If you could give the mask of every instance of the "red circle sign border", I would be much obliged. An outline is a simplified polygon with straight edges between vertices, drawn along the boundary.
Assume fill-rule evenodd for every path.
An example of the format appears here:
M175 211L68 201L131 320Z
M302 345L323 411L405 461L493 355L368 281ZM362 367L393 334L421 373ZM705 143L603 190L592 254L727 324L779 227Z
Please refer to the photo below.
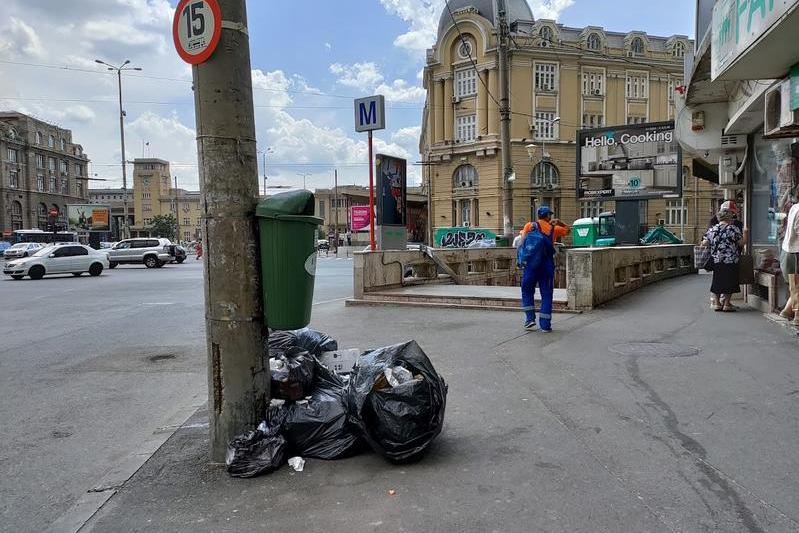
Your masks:
M202 53L194 55L188 53L181 47L178 35L178 29L181 12L187 3L195 0L180 0L176 8L173 20L173 41L176 49L180 57L186 62L193 65L198 65L208 60L215 50L221 37L221 24L222 20L220 7L217 0L202 0L208 4L214 15L214 28L212 36L208 46Z

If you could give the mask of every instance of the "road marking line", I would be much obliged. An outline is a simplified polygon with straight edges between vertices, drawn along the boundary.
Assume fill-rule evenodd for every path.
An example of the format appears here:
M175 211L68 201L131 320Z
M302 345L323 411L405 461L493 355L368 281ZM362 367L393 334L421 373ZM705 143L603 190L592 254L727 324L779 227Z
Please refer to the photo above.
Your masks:
M340 301L346 300L350 297L344 297L340 298L319 302L315 302L311 305L315 306L324 304L337 302Z

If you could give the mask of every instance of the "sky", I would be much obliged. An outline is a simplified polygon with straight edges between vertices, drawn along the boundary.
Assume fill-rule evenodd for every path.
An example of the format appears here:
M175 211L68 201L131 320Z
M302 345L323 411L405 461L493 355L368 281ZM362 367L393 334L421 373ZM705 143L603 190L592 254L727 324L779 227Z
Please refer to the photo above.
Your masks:
M411 183L420 179L418 141L425 94L420 82L426 51L433 43L444 0L248 0L247 5L260 173L262 177L264 156L269 185L301 187L305 176L308 188L332 187L334 168L339 172L339 184L368 184L366 135L354 133L352 99L372 94L386 95L387 129L375 133L375 151L407 158ZM126 158L155 157L169 160L182 188L198 189L194 110L190 66L181 61L172 44L171 25L176 0L3 0L3 12L0 16L0 110L19 110L73 131L73 140L81 144L92 161L90 172L106 182L92 182L92 188L121 186L121 178L116 76L94 62L97 58L117 65L128 59L143 71L124 74ZM683 34L693 38L694 0L528 0L535 16L578 27L593 25L616 31L642 30L655 35Z

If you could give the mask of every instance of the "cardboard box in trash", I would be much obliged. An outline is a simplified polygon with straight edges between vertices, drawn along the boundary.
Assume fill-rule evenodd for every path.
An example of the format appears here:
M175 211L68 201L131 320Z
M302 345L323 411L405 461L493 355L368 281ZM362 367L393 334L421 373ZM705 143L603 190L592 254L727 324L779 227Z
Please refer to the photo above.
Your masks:
M339 374L350 374L358 358L363 351L359 349L343 349L334 351L322 352L318 358L321 364L333 371Z

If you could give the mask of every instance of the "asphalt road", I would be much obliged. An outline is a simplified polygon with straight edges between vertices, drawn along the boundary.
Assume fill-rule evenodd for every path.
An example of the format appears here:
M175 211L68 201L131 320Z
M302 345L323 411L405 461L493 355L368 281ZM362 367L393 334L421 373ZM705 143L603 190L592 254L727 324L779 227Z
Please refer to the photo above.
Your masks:
M0 279L0 303L4 310L0 328L0 382L3 402L0 411L0 531L44 531L92 489L103 490L104 480L113 479L118 466L153 444L153 435L168 434L206 400L206 374L202 266L190 257L186 263L153 270L138 266L121 266L96 278L70 276L18 281ZM321 303L344 299L352 293L352 260L320 257L314 301Z

